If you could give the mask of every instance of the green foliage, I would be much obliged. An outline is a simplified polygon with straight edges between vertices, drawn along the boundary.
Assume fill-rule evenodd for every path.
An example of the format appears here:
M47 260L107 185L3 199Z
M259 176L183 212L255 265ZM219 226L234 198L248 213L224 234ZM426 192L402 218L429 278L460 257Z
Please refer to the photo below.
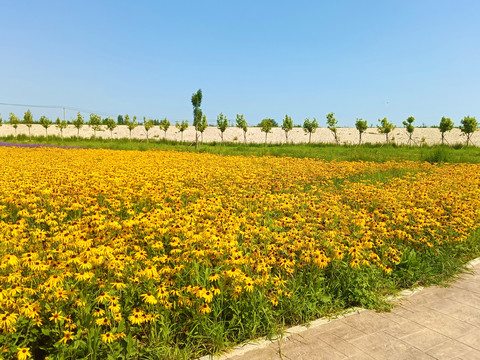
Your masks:
M183 135L184 131L188 128L188 121L186 120L184 120L179 123L178 121L176 122L175 127L180 131L181 135L181 142L183 142Z
M102 120L100 116L95 114L91 113L88 125L94 130L94 137L96 137L96 132L102 130L101 123L102 125Z
M273 119L269 118L266 118L262 120L259 125L261 129L262 132L265 132L265 146L267 142L267 136L269 132L270 134L272 127L273 129L274 122L273 124Z
M392 123L391 124L385 116L383 119L378 119L378 120L380 123L381 124L377 126L379 133L387 135L386 136L386 142L388 145L389 141L389 135L395 128L395 127Z
M478 124L478 123L475 117L465 116L461 121L461 126L459 126L459 128L467 137L466 145L468 146L469 144L470 138L472 133L473 133L477 130Z
M130 118L128 114L126 114L124 118L126 124L129 131L129 137L131 142L131 134L132 130L134 130L137 126L138 125L136 121L136 117L135 115L131 121Z
M318 123L315 117L311 122L309 118L307 118L304 120L303 127L305 133L309 133L309 143L311 143L311 137L312 133L314 133L318 127Z
M201 134L201 140L203 144L203 132L207 129L208 125L207 118L205 114L204 116L203 114L202 119L198 125L198 130Z
M200 108L203 96L201 89L199 89L196 93L192 94L191 102L193 107L193 126L195 127L196 133L196 137L195 141L196 145L196 149L198 149L198 133L200 124L202 120L203 114L202 110ZM222 141L223 139L223 132L222 134ZM182 139L183 137L183 131L182 133Z
M450 118L444 117L442 117L442 118L439 125L439 129L441 133L441 140L442 146L444 143L444 136L447 131L451 131L454 127L454 123L453 122Z
M291 117L287 115L286 114L284 120L283 118L282 128L285 132L286 137L286 141L288 144L288 134L293 128L293 122Z
M143 125L145 129L147 139L147 143L149 140L149 130L153 128L154 124L152 119L146 120L146 118L144 115L143 120Z
M415 128L413 124L413 123L415 120L416 119L412 116L409 116L404 122L403 120L403 125L405 126L407 133L408 131L409 137L408 143L409 145L412 140L412 136Z
M368 129L368 125L367 121L362 119L363 118L357 118L355 124L356 129L359 131L359 144L361 144L362 140L362 134Z
M228 120L226 116L222 113L220 113L217 118L217 126L221 133L222 144L224 141L224 133L228 127Z
M0 126L2 126L3 122L3 120L1 116L0 117Z
M45 116L41 116L39 120L40 125L41 125L45 128L46 134L47 138L48 136L48 132L47 134L48 128L52 123L49 118Z
M117 126L117 124L113 118L107 117L105 120L105 124L108 130L110 130L111 134L111 138L113 138L113 131Z
M80 112L77 113L77 118L72 121L72 123L77 130L77 139L79 136L79 132L82 127L84 124L84 120Z
M335 141L337 145L339 144L339 140L337 132L337 128L336 126L338 122L334 116L334 114L333 112L326 114L326 119L327 126L331 131L334 137Z
M166 134L170 126L170 121L165 118L161 120L159 124L160 129L164 131L164 138L166 138Z
M58 116L55 122L56 125L55 125L60 131L62 139L63 137L63 131L67 126L67 122L64 120L60 120L60 119Z
M31 138L31 128L33 124L33 117L30 110L28 109L24 114L24 118L23 122L28 128L29 134L29 138Z
M125 122L123 117L120 113L120 115L118 115L117 120L117 124L120 125L125 125Z
M243 114L237 114L236 117L236 126L241 129L243 130L244 136L244 143L246 143L246 134L248 130L248 124L245 119Z
M24 114L24 118L23 122L26 126L30 128L33 124L33 117L31 111L28 109Z
M15 129L15 137L17 137L17 129L20 122L20 120L15 116L13 112L10 112L9 120L9 124Z

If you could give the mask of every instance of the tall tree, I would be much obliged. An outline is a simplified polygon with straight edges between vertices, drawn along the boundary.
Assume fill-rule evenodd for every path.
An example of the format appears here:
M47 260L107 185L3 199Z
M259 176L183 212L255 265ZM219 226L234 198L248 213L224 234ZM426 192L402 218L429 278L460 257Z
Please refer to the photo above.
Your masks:
M286 114L284 120L283 118L282 129L284 130L286 138L286 143L288 143L288 136L289 132L293 129L293 122L291 117L287 115Z
M243 130L244 136L244 140L245 144L247 142L246 137L246 136L248 129L248 125L245 119L243 114L237 114L236 117L236 126Z
M102 120L100 116L95 114L91 113L88 125L93 129L94 133L94 138L96 138L96 132L102 130L101 123L102 125Z
M10 112L9 120L9 124L15 129L15 139L17 136L17 129L20 122L20 121L15 115L13 112Z
M145 129L146 134L147 142L149 142L149 130L154 127L153 121L152 119L146 120L146 118L144 115L143 120L143 125Z
M123 117L120 113L120 115L118 115L117 120L117 124L120 125L125 125L125 122Z
M266 118L262 120L259 125L261 129L262 132L265 132L265 145L266 147L268 133L270 133L272 128L273 128L274 122L274 120L270 118Z
M478 125L477 121L475 117L466 116L461 120L461 124L459 127L460 129L467 137L466 145L468 146L470 141L471 136L477 129Z
M444 137L446 132L450 131L454 128L454 124L452 120L451 119L446 117L442 117L442 118L439 125L439 129L441 133L441 144L444 145Z
M337 131L337 127L336 126L338 122L334 116L334 114L333 112L326 114L327 123L327 127L329 128L333 135L336 143L338 146L339 142Z
M361 144L362 140L362 134L367 130L368 126L367 121L360 118L357 118L356 121L355 126L359 133L359 144Z
M318 127L318 123L315 117L311 122L309 118L306 118L304 121L303 128L305 132L305 133L309 133L309 143L311 143L311 137L312 133L314 133Z
M412 136L415 128L413 124L413 123L415 120L416 119L412 116L409 116L404 122L403 120L403 125L404 125L408 134L409 134L408 145L410 144L412 140Z
M184 131L188 128L188 121L186 120L184 120L179 123L177 120L175 127L180 131L181 135L181 141L183 144L183 135Z
M55 122L57 129L59 129L61 134L61 138L63 139L63 130L67 127L67 123L66 120L60 120L60 119L58 116Z
M378 120L380 123L381 124L377 126L379 133L387 135L386 136L386 143L389 144L389 135L390 133L395 127L392 123L391 124L385 116L383 119L378 119Z
M50 127L51 123L51 122L48 117L44 116L41 116L39 120L40 125L41 125L45 128L46 134L46 138L48 138L48 127Z
M221 138L223 144L224 141L224 133L228 127L228 120L226 116L222 113L220 113L217 118L217 126L221 133Z
M80 130L84 124L84 120L80 112L77 113L77 118L72 121L72 123L77 130L77 140L79 137L79 132Z
M166 139L166 135L168 128L169 130L170 125L170 121L165 118L162 120L161 120L159 125L160 129L164 131L164 139Z
M33 117L30 110L28 109L24 114L24 118L23 122L28 128L29 135L29 139L31 139L31 128L33 124Z
M201 106L202 98L203 97L201 89L199 89L196 93L192 94L191 102L193 107L193 124L195 128L195 141L196 149L198 149L198 138L199 126L202 120L202 115L203 115L202 111L200 107ZM183 137L183 131L182 133L182 139Z
M110 131L111 135L111 139L113 139L113 131L117 126L117 124L113 118L107 117L105 120L105 124L108 130Z

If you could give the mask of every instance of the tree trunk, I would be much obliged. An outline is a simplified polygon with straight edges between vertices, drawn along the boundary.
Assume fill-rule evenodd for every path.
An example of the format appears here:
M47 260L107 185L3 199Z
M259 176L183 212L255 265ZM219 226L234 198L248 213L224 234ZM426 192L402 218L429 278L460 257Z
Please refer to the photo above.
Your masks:
M244 141L245 145L247 141L246 138L246 133L244 130Z
M362 132L359 131L359 146L361 144L362 140Z
M286 138L286 142L288 145L288 131L285 131Z
M444 134L445 133L441 132L441 144L444 145Z
M266 134L265 137L265 147L267 144L267 140L268 132L264 133Z
M183 130L181 133L181 141L183 144Z
M224 132L221 132L221 136L222 144L224 143Z
M386 144L389 144L389 140L388 133L386 133Z
M45 127L46 135L47 140L48 138L47 127L46 129Z
M309 143L311 143L311 138L312 132L310 132L309 135Z
M469 145L470 137L470 133L467 133L467 140L466 145L468 146Z
M29 138L31 141L31 127L28 128L29 132Z

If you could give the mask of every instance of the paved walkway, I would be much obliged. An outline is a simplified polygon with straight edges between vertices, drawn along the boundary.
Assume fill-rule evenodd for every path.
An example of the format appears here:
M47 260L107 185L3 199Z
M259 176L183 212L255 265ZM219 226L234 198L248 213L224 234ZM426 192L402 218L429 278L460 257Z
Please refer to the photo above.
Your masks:
M455 282L449 288L433 287L423 289L403 298L398 306L387 313L378 313L368 310L360 310L353 314L331 321L320 320L313 322L311 328L296 327L291 329L284 339L275 342L263 341L258 344L248 344L238 348L228 355L222 356L216 359L243 360L273 360L348 359L352 360L375 359L480 359L480 261L471 262L474 273L462 275L461 279Z

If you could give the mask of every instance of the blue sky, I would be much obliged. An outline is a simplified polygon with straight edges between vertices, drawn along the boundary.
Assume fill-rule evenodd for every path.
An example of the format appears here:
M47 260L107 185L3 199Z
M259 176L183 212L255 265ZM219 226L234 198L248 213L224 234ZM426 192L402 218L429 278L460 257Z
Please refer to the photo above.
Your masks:
M398 126L410 115L416 117L416 126L438 124L442 116L449 116L457 126L464 115L480 117L480 28L478 24L480 0L330 1L207 1L3 1L0 7L0 40L2 49L0 59L0 103L13 103L68 106L107 115L128 114L143 118L168 118L172 121L192 118L191 95L200 87L204 93L202 108L210 124L215 124L217 115L222 111L231 121L240 112L252 126L267 116L280 122L287 113L300 125L306 117L316 117L321 126L325 126L325 114L335 112L340 126L353 126L356 118L363 118L376 125L378 119L385 116ZM44 114L54 119L62 114L62 110L31 108L35 118ZM26 108L0 105L1 116L6 119L10 110L21 116ZM75 111L67 110L67 119L74 118Z

